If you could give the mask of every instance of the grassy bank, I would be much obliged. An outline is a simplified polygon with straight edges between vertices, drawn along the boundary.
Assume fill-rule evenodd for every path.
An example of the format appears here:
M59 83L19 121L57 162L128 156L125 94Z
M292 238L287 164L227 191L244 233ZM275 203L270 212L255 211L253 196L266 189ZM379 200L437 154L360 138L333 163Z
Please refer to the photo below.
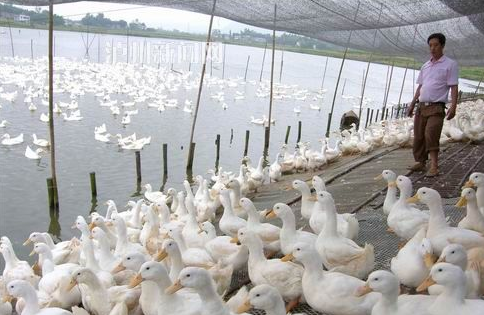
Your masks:
M157 30L153 31L135 30L129 30L129 35L142 37L157 38L174 39L196 41L206 41L206 35L185 33L183 32ZM394 66L412 69L420 69L422 63L416 62L411 58L405 57L392 57L379 54L373 54L372 58L372 62L381 64L390 65L394 64ZM337 58L343 58L344 51L330 50L317 50L292 46L277 45L277 49L299 53L332 57ZM478 81L484 77L484 67L460 67L460 77L467 79ZM116 35L127 36L126 29L110 29L95 27L90 27L88 32L95 33ZM348 50L347 59L367 62L370 56L369 52L354 50ZM228 44L264 48L265 44L257 42L249 41L223 40ZM86 27L76 26L56 26L55 30L59 31L82 32L86 32ZM10 22L10 27L37 29L47 29L47 25L27 25L23 23ZM0 19L0 26L9 27L8 21Z

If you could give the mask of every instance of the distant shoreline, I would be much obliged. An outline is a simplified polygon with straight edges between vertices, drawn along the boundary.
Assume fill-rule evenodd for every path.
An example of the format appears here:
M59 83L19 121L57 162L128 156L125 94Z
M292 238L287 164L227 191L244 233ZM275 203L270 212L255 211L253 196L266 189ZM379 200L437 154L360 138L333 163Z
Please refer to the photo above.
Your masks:
M129 30L129 36L186 40L202 42L206 41L206 35L191 34L173 31L165 31L159 30L155 31ZM373 54L372 59L372 63L391 65L393 64L398 67L413 69L420 69L422 64L419 62L407 57L391 57L378 54ZM319 50L283 45L277 45L275 49L298 53L339 58L343 57L344 52L335 50ZM466 79L477 81L481 80L484 75L484 67L460 67L460 77ZM122 29L110 29L95 27L90 27L88 32L92 33L127 36L126 30ZM216 39L215 42L220 42L235 45L262 48L264 48L265 43L260 43L253 41L222 40ZM367 62L370 56L369 52L354 50L349 50L346 57L349 60L353 60ZM57 26L53 29L57 31L80 32L86 32L86 27L68 26ZM39 29L46 30L49 28L45 25L26 25L22 23L10 23L10 27L30 29ZM0 26L9 28L9 24L4 20L0 20Z

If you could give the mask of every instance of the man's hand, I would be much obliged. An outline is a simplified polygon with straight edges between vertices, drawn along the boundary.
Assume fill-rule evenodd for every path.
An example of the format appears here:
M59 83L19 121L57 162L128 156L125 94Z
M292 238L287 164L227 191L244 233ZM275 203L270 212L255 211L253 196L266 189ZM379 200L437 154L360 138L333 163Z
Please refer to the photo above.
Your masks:
M408 108L407 111L407 113L406 113L408 117L413 117L413 114L415 103L412 102Z
M449 120L450 120L455 117L456 111L456 106L451 106L448 111L447 114L446 119Z

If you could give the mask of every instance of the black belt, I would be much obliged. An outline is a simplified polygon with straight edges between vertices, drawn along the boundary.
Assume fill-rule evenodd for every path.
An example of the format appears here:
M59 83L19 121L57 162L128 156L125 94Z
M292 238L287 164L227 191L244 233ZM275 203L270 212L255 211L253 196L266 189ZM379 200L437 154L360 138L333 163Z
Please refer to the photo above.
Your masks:
M432 105L437 105L444 106L447 104L444 102L419 102L419 105L427 106Z

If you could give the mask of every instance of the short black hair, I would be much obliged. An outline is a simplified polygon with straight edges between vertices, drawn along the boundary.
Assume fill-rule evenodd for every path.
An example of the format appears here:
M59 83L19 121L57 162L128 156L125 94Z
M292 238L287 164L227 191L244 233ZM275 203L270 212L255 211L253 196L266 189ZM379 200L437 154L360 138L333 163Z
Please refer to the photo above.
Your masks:
M446 36L441 33L434 33L429 36L427 42L429 45L430 40L434 38L438 39L438 40L441 45L441 46L445 46L446 40Z

